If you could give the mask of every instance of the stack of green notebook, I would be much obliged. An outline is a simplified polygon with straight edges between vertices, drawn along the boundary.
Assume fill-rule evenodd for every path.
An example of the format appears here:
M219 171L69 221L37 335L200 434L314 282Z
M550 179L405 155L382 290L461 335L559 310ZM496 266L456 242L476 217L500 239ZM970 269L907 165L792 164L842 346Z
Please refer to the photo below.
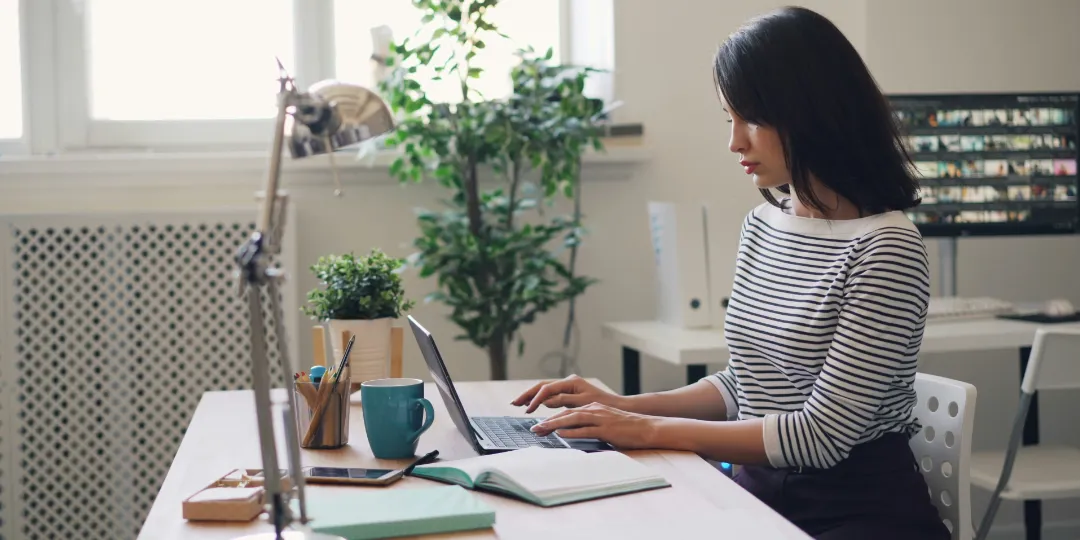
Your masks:
M489 528L495 523L495 511L473 494L458 486L438 486L427 488L350 488L327 490L306 490L306 503L311 531L343 537L348 540L359 540L440 533Z
M468 488L506 494L545 507L626 493L671 486L665 479L627 455L613 451L589 453L573 449L526 448L502 453L454 461L416 466L412 475L460 485Z

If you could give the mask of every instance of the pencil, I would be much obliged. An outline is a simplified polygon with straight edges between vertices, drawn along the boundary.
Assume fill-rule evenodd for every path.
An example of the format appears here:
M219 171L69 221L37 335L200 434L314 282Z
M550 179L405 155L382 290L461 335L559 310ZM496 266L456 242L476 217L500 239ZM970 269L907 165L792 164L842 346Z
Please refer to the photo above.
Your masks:
M314 438L317 429L329 405L330 397L336 389L337 383L342 369L338 367L331 376L333 380L329 385L325 380L320 384L317 392L316 401L317 405L302 443L303 446L309 446ZM344 351L343 357L338 366L343 366L348 364L348 360L355 338L354 334L350 339Z

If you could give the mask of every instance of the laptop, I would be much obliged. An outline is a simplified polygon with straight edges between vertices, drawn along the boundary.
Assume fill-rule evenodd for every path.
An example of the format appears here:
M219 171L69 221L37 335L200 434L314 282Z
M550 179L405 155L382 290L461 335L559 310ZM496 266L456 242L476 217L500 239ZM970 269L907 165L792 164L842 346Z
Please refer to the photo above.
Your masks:
M526 417L502 416L469 416L465 410L432 335L411 315L407 318L419 347L448 412L460 433L480 455L490 454L530 447L553 448L574 448L589 452L613 450L610 445L596 439L575 439L563 438L554 433L542 437L529 430L541 419Z

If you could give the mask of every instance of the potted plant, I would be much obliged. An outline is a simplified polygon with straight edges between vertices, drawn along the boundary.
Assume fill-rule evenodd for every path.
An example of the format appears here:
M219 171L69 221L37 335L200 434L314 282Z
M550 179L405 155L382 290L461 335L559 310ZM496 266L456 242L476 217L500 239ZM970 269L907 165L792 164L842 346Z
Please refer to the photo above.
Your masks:
M310 268L319 281L319 286L307 294L308 305L301 309L314 320L327 324L335 359L339 359L343 353L342 332L348 332L356 336L350 355L350 379L354 386L367 380L388 377L392 322L413 307L414 303L405 297L400 275L405 260L390 257L378 249L372 249L367 256L357 256L352 253L324 255Z
M574 274L576 251L583 237L579 186L582 153L590 147L600 148L601 101L584 96L585 79L596 70L554 64L550 50L543 54L519 50L520 61L511 72L513 95L504 99L486 99L474 87L483 70L472 62L489 41L506 38L487 17L497 0L452 1L413 0L425 25L419 34L431 37L394 44L386 62L392 68L380 85L386 99L398 116L396 131L385 139L386 146L403 150L389 171L402 182L433 179L449 191L443 210L422 210L418 217L415 263L422 277L436 276L439 289L428 297L451 307L450 318L463 330L457 339L466 339L488 352L492 380L508 378L507 354L515 340L519 355L524 351L520 330L540 315L567 301L570 307L563 347L567 350L576 299L596 280ZM461 93L453 103L432 102L426 85L442 79L455 81ZM573 198L573 215L554 215L549 209L558 197ZM495 183L480 180L494 172Z

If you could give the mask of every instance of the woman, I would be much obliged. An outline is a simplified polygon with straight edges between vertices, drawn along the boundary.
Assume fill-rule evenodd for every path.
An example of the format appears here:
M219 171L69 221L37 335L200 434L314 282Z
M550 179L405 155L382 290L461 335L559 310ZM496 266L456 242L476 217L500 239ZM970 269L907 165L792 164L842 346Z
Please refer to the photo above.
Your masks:
M855 49L829 20L807 9L785 8L751 21L728 38L718 50L713 71L719 98L731 124L729 148L766 200L743 221L734 282L724 329L731 356L725 370L673 391L622 397L601 391L577 376L532 387L513 402L532 413L538 406L569 407L534 427L537 433L599 438L621 448L660 448L693 451L707 458L742 464L736 481L808 533L820 539L948 538L907 442L920 428L912 413L916 398L913 386L929 297L927 258L921 236L903 211L919 204L916 183L891 110ZM792 196L775 199L771 189Z

